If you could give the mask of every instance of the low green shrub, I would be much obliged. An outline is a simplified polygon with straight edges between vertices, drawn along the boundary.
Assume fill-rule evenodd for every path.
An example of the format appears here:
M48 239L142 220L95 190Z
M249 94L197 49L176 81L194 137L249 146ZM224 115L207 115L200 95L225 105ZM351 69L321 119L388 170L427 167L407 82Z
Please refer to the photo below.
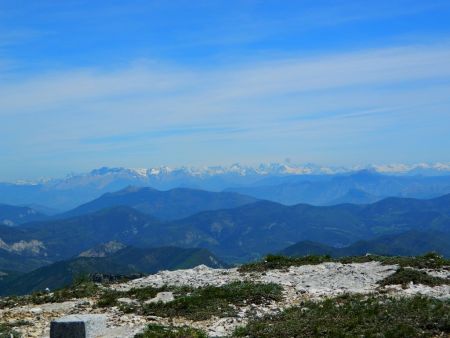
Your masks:
M97 303L97 306L102 307L110 307L118 305L116 300L119 298L131 298L141 302L154 298L159 292L170 291L179 296L181 295L185 295L193 291L194 289L186 286L180 287L175 287L163 286L158 288L150 286L146 287L140 288L133 288L127 291L118 291L110 289L102 291L99 296ZM122 307L125 312L133 312L130 308L126 307ZM133 306L132 309L136 309Z
M412 267L420 269L431 269L450 268L450 259L446 259L434 253L429 253L424 255L415 257L401 256L381 256L375 255L353 256L338 258L333 258L327 255L321 256L312 255L299 257L292 257L277 255L269 255L260 261L241 265L238 269L241 273L250 272L262 272L274 269L286 269L292 266L313 265L329 262L339 262L344 264L357 263L363 263L377 261L385 265L394 265L396 264L402 267Z
M18 306L29 303L27 302L25 302L25 297L11 296L7 297L4 297L0 298L0 309L10 308L13 307Z
M261 272L274 269L285 269L291 266L311 265L315 265L327 262L334 261L331 257L327 255L323 256L318 256L310 255L312 256L294 257L290 257L279 255L268 255L264 259L260 261L241 265L238 269L241 272Z
M103 308L108 307L112 307L117 305L117 299L121 297L122 297L122 293L112 290L104 290L100 295L97 301L97 306Z
M340 297L319 302L309 301L302 306L288 309L279 314L251 320L246 326L236 329L233 335L237 337L334 337L427 337L448 336L450 332L450 301L445 301L417 296L410 298L367 297L359 295L346 295Z
M395 273L385 278L378 283L382 286L391 285L396 285L400 284L405 287L412 282L414 284L421 284L429 286L436 286L446 284L450 284L450 279L446 279L438 277L431 276L425 272L409 268L399 268Z
M343 263L359 263L373 261L378 261L385 265L392 265L396 264L402 267L411 267L419 269L433 269L450 268L450 259L447 259L435 253L428 253L421 256L385 256L371 255L352 257L344 257L337 260Z
M80 280L76 280L72 285L61 289L56 290L51 293L45 292L36 292L30 295L30 302L34 304L53 303L58 303L74 299L84 298L87 297L91 297L99 293L99 288L96 284L91 281Z
M195 289L189 294L177 298L173 301L168 303L156 303L146 304L143 308L144 315L154 315L162 317L172 317L179 316L194 320L205 320L213 316L225 317L237 315L235 306L242 306L246 304L261 304L269 302L273 300L278 301L282 299L282 287L275 284L266 284L247 282L235 282L219 287L211 286Z
M15 325L3 323L0 323L0 338L19 338L20 336L20 334L11 328Z
M169 327L156 324L149 324L143 333L135 335L135 338L205 338L207 337L206 333L200 330L188 327L181 327L169 326Z
M59 303L70 300L94 296L98 294L100 290L97 284L90 281L80 280L76 280L72 285L59 289L55 290L52 292L47 292L41 291L35 292L29 295L1 297L0 300L0 309L29 304Z

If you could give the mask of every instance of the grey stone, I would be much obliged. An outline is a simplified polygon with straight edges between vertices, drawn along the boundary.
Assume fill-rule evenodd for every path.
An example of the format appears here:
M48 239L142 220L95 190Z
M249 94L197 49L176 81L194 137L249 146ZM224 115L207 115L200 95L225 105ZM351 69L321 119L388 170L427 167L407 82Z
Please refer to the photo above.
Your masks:
M118 297L117 302L125 305L138 305L139 303L138 301L128 298L119 298Z
M153 298L145 302L147 304L152 303L156 303L160 302L165 303L170 302L174 300L174 296L172 292L161 292L157 293L156 297Z
M50 338L94 338L102 335L106 329L106 316L101 314L97 315L88 314L86 315L70 315L55 320L51 322L50 333Z
M34 314L41 314L43 312L42 308L36 307L38 308L34 308L30 309L30 312Z

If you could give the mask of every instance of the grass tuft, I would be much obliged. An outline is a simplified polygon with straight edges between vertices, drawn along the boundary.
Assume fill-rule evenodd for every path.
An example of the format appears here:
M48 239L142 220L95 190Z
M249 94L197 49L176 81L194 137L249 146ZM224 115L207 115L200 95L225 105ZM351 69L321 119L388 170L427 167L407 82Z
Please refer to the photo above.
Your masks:
M226 317L231 316L235 316L237 311L235 306L243 306L247 304L263 304L272 301L279 301L282 297L282 287L275 284L264 284L248 282L235 282L219 287L211 286L195 289L189 294L180 297L169 303L154 303L145 305L143 309L144 314L149 315L154 315L162 317L174 317L178 316L193 320L206 320L213 316Z
M450 268L450 259L446 259L434 253L429 253L422 256L413 257L395 256L385 256L371 255L337 258L333 258L327 255L321 256L317 256L313 255L300 257L292 257L277 255L269 255L261 261L245 264L239 267L239 272L262 272L274 269L287 269L292 266L313 265L329 262L339 262L344 264L357 263L363 263L377 261L385 265L394 265L396 264L402 267L411 267L421 269L431 269Z
M450 301L444 301L417 296L410 298L365 297L360 295L346 295L339 297L319 302L308 301L301 307L290 308L280 314L251 320L247 326L236 329L234 333L235 337L379 337L424 337L447 336L450 332Z
M397 264L401 267L410 267L420 269L433 269L450 268L450 259L447 259L435 253L428 253L421 256L386 256L370 255L354 257L346 257L336 260L343 263L361 263L365 262L376 261L380 262L385 265L393 265Z
M184 326L185 327L178 327L172 326L168 327L156 324L149 324L143 333L135 335L135 338L206 338L207 336L205 332L200 330Z
M0 323L0 338L19 338L20 336L20 334L11 328L15 325L13 324Z
M95 283L91 281L79 280L75 280L71 286L60 289L55 291L51 293L43 292L36 292L30 295L30 302L34 304L53 303L58 303L74 299L89 297L96 295L99 291L99 287Z
M315 265L320 264L325 262L329 262L333 261L331 257L327 255L323 256L318 256L310 255L312 256L294 257L290 257L279 255L268 255L262 261L245 264L239 267L239 272L261 272L274 269L285 269L291 266L311 265Z
M99 286L93 282L84 279L77 279L69 286L49 292L40 291L32 293L31 295L19 296L11 296L0 298L0 309L29 304L59 303L70 300L95 296L100 292Z
M450 280L438 277L431 276L425 272L408 268L399 268L395 273L385 278L378 283L382 286L391 285L398 285L400 284L404 287L411 283L416 284L421 284L433 287L439 285L450 284Z
M193 291L194 289L186 286L180 287L173 287L163 286L159 288L148 286L149 287L137 288L133 288L128 291L118 291L109 289L104 291L100 294L97 302L97 306L102 307L108 307L117 306L117 299L122 298L131 298L141 302L154 298L159 292L171 291L176 295L185 295ZM129 312L133 309L126 309L126 312Z

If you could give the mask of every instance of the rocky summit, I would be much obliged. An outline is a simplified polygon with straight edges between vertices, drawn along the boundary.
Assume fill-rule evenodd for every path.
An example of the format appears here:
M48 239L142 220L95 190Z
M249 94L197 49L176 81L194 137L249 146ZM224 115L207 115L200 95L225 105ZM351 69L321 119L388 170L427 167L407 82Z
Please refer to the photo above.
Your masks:
M289 308L297 308L307 312L309 304L346 295L398 299L402 297L409 299L421 295L430 299L442 301L446 304L450 299L450 267L427 268L405 268L377 261L370 261L361 263L326 262L312 265L290 266L286 268L249 271L240 268L216 269L201 265L191 269L160 272L127 282L100 285L92 283L88 292L56 291L21 297L7 297L0 300L0 322L17 336L30 337L50 337L50 323L54 320L69 315L104 314L108 325L98 337L151 337L143 334L149 325L154 328L189 328L210 337L225 337L238 334L237 328L245 326L251 321L279 314ZM229 296L226 291L230 286L232 291ZM240 299L240 294L249 297ZM196 335L188 333L187 337ZM215 299L217 304L210 303Z

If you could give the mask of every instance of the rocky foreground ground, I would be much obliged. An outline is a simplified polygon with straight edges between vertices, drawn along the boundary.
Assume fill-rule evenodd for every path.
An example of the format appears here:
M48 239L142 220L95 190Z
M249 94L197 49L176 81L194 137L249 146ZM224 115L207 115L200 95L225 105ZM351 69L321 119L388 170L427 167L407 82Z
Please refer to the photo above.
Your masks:
M211 337L229 336L236 327L244 325L251 318L259 317L270 313L277 313L284 309L294 306L301 306L306 300L326 298L348 293L369 294L379 294L397 296L408 296L420 294L439 299L450 299L450 285L446 284L433 286L418 284L380 286L379 282L394 274L398 269L398 265L384 265L377 261L361 263L344 264L337 262L331 262L313 265L292 266L288 268L259 271L242 272L237 269L213 269L203 266L185 270L165 271L121 284L114 284L102 287L117 291L126 291L136 288L172 286L186 286L197 288L209 285L220 286L236 281L249 281L257 283L274 283L282 287L282 298L261 304L243 303L237 307L235 315L221 318L215 316L206 320L195 320L178 317L161 317L136 313L126 313L121 305L132 306L139 301L125 297L119 298L112 307L98 307L96 297L86 297L58 303L30 304L9 304L0 310L0 323L22 323L12 328L25 337L48 337L51 320L70 314L85 314L102 313L106 315L108 328L102 337L131 337L144 330L148 323L177 326L188 326L204 330ZM175 297L173 293L166 291L145 302L170 302ZM426 270L427 275L448 279L450 272L446 269Z

